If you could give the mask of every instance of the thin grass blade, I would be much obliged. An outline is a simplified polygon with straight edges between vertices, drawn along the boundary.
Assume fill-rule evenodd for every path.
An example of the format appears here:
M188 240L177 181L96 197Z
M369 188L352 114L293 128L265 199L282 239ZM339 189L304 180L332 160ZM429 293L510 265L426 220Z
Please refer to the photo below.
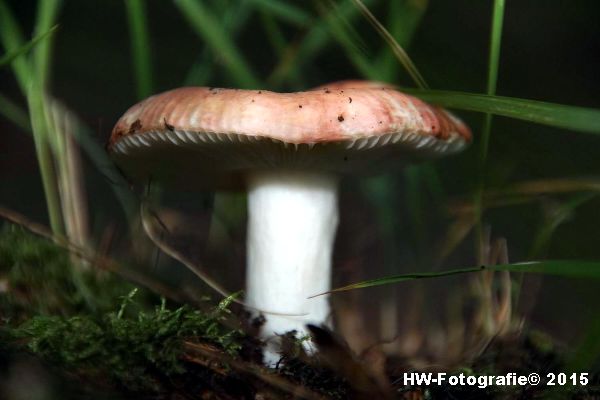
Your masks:
M575 195L553 212L551 216L547 217L538 230L533 241L532 247L529 253L529 258L538 258L544 255L549 245L554 233L560 225L567 221L571 217L578 207L597 197L597 193L582 193Z
M56 164L58 183L60 191L64 224L67 237L78 246L82 248L89 248L90 243L89 230L89 219L87 199L85 185L84 169L79 150L74 139L74 130L77 129L75 116L61 103L55 99L47 98L46 103L48 118L48 124L57 137L60 148L55 149L56 158L61 162Z
M490 50L488 64L487 94L491 95L495 94L497 85L500 59L501 42L502 36L503 25L505 4L505 0L495 0L492 18L492 28L490 40Z
M27 99L28 103L29 114L37 158L40 170L45 197L50 223L54 234L62 236L64 232L59 194L54 167L52 149L50 145L51 136L49 136L43 92L49 71L51 37L47 37L36 46L30 60L20 56L11 63L16 78L22 92ZM14 16L3 0L0 0L0 39L6 51L11 52L23 46L24 41L21 29ZM59 0L39 1L34 33L37 37L50 30L54 25L60 4Z
M48 137L48 125L46 119L46 113L44 97L38 83L34 79L27 93L28 106L30 114L31 123L37 159L40 169L49 218L51 228L53 233L58 236L64 236L64 228L56 172L54 166L52 149Z
M132 192L129 187L129 184L122 175L116 168L114 163L109 157L103 146L94 139L94 134L90 128L73 113L70 109L66 109L73 127L72 132L73 136L97 170L107 179L127 218L131 222L137 215L137 202Z
M557 104L539 101L471 93L446 91L403 89L404 92L411 94L425 101L445 107L492 114L536 123L585 133L600 134L600 110L596 109Z
M323 4L321 0L315 2L323 19L327 22L327 25L331 34L344 49L346 54L361 74L371 80L376 80L380 78L379 74L370 62L369 57L364 49L366 48L359 35L346 20L340 18L338 13L327 12L329 11ZM330 4L332 9L336 8L334 3L331 0Z
M329 291L317 294L309 297L311 298L331 293L346 291L365 288L379 286L388 285L411 280L435 278L456 275L478 272L485 269L484 267L473 267L471 268L458 269L447 271L414 273L402 274L369 280L356 283L333 289Z
M2 67L9 64L19 57L27 53L39 43L47 37L56 31L59 25L55 25L49 30L35 37L31 40L19 48L12 51L0 58L0 67Z
M194 30L206 43L222 61L226 68L230 70L232 74L232 78L236 80L239 86L245 88L256 88L261 86L261 82L255 75L247 62L220 23L211 11L204 5L203 1L189 0L176 0L175 4Z
M402 48L406 48L411 42L413 37L428 6L428 0L396 0L389 3L389 12L387 22L389 32L395 40ZM382 49L377 61L378 68L382 77L381 80L385 82L391 82L395 81L398 70L396 57L388 45Z
M127 15L130 39L130 43L132 51L132 60L134 67L133 71L136 83L137 95L139 99L143 99L151 94L153 90L152 71L152 65L148 24L146 6L145 1L139 0L125 0L125 6Z
M481 247L482 239L482 216L483 210L482 206L483 194L485 186L486 166L492 123L492 114L488 112L485 116L482 130L478 161L478 169L476 189L474 195L474 199L476 242L477 253L481 259L482 251ZM504 13L504 0L495 0L492 18L492 26L490 38L490 44L488 66L487 95L495 95L497 85L503 23Z
M428 85L406 52L388 31L371 12L362 0L352 0L358 9L362 12L365 17L371 24L390 47L400 63L401 63L419 88L428 88Z
M303 9L289 2L278 0L250 0L251 3L261 10L295 25L303 27L307 26L312 22L313 17Z
M488 189L484 192L483 201L483 207L488 208L494 208L534 202L544 198L540 196L555 194L559 195L579 192L596 193L600 192L600 180L591 178L576 178L570 179L560 178L558 179L547 179L527 181L518 183L499 189ZM474 213L474 209L472 201L461 200L448 201L445 207L448 213L452 215L467 215L471 218Z
M267 40L268 40L276 56L280 59L284 54L287 46L287 42L284 34L282 30L279 25L278 21L273 17L273 15L263 10L259 10L260 19L261 19L262 26L267 36Z
M9 53L16 51L24 45L25 41L22 31L11 10L6 4L4 0L0 0L0 40L6 52ZM31 67L25 57L16 57L11 64L14 74L21 90L25 94L28 88L28 81L30 76L32 76Z
M523 195L538 196L543 194L558 193L587 192L600 192L600 179L588 178L559 179L549 179L535 180L516 183L501 190L487 190L485 194L485 198L490 198L499 197L503 195Z
M208 84L217 68L214 62L214 51L209 47L203 47L197 60L192 65L186 75L184 82L184 86L203 86ZM231 38L235 38L248 19L251 15L252 9L249 2L242 2L239 6L234 8L225 6L223 10L218 10L218 17L223 28Z
M2 94L0 94L0 113L6 118L17 126L24 131L28 131L31 129L28 115L26 111L16 104L11 100Z
M41 90L45 90L47 86L50 73L51 52L52 48L53 38L51 35L47 40L42 41L34 50L33 55L33 67ZM50 30L56 24L56 20L62 4L62 0L45 0L38 2L38 6L36 20L34 30L34 35L38 36Z
M331 293L346 291L365 288L379 286L420 279L426 279L486 271L504 271L524 273L532 273L558 276L567 278L600 279L600 261L558 260L551 260L547 261L536 261L466 268L449 270L437 272L429 272L402 274L369 280L356 283L334 289L330 291L314 295L309 298Z
M316 20L297 47L288 52L290 56L285 58L280 61L279 65L275 66L270 80L273 86L278 86L285 80L291 78L296 81L301 78L300 71L304 65L310 64L319 53L333 38L328 31L328 23L325 17ZM328 12L332 17L344 20L349 24L353 22L359 15L358 9L348 0ZM373 0L364 0L367 5L373 2Z

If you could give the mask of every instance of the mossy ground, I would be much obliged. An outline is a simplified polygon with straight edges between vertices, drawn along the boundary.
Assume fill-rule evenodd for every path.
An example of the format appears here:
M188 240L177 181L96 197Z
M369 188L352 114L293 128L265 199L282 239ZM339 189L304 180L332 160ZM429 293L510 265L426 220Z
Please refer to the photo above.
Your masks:
M298 344L289 339L285 361L277 370L268 371L260 365L260 343L247 334L230 311L231 299L226 299L202 312L187 305L171 304L158 296L134 287L115 276L83 271L75 272L69 254L51 243L33 236L16 227L8 226L0 232L0 312L2 317L0 371L0 393L7 398L19 398L19 393L38 393L37 384L46 391L38 398L49 399L88 398L92 399L125 398L180 399L331 398L402 398L421 399L472 398L541 398L543 387L488 389L443 386L431 388L404 387L399 379L408 368L410 360L386 360L385 377L391 384L385 389L372 380L362 362L347 350L344 344L324 329L315 328L316 342L322 349L320 357L309 357L298 351ZM474 375L512 372L541 373L560 370L564 363L554 343L537 335L521 335L508 340L495 342L474 362L462 367L461 371ZM561 392L560 396L590 398L594 395L588 390ZM15 378L19 365L34 375Z

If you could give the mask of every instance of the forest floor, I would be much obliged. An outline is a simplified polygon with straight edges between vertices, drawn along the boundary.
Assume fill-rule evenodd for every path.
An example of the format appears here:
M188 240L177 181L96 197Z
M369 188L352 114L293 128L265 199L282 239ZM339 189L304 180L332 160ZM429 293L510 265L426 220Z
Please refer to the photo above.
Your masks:
M366 357L352 353L342 339L323 327L310 327L312 338L319 350L314 356L305 354L299 341L291 334L283 337L282 358L276 368L266 368L261 364L262 343L253 336L261 321L251 325L238 323L246 319L242 311L235 311L230 297L215 305L208 300L200 307L178 304L136 287L111 274L98 274L87 271L73 273L72 256L52 243L34 236L17 227L7 225L0 234L0 398L9 400L26 399L281 399L295 398L316 399L475 399L600 398L600 379L591 376L588 386L556 386L550 389L545 385L505 386L457 386L446 383L432 386L404 385L404 372L445 372L451 375L475 376L537 373L542 377L565 368L565 360L561 348L546 334L532 331L493 340L477 357L458 366L416 369L411 360L388 357L381 351L373 351Z

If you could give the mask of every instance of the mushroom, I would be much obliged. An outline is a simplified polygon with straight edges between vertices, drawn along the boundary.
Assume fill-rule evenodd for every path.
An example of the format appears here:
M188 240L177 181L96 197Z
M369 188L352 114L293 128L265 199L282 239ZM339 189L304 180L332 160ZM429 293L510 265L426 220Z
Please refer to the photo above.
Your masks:
M133 106L119 119L112 132L108 147L118 165L133 178L162 180L174 184L217 189L246 188L248 205L246 303L251 309L264 311L268 315L260 333L265 340L293 330L301 336L306 334L305 324L329 324L330 310L327 296L307 297L330 290L332 252L338 220L337 186L340 176L350 173L379 170L390 164L402 165L455 153L463 149L471 139L471 132L460 120L445 110L432 106L383 84L363 81L345 81L304 92L278 93L268 91L189 87L177 89L153 96ZM276 361L275 347L270 348L267 362Z

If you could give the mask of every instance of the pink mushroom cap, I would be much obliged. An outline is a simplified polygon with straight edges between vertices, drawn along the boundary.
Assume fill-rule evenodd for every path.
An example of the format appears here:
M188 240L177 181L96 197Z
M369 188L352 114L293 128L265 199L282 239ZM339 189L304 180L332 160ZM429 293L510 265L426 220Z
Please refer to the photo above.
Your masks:
M376 170L383 165L400 165L452 154L464 149L471 140L470 130L463 122L446 110L433 106L384 84L366 81L342 81L308 91L293 93L279 93L261 90L248 90L195 87L180 88L152 96L131 107L116 123L107 147L117 162L127 173L140 178L153 177L185 182L193 177L202 176L213 186L227 185L237 181L244 171L277 168L319 170L340 173L351 173Z

